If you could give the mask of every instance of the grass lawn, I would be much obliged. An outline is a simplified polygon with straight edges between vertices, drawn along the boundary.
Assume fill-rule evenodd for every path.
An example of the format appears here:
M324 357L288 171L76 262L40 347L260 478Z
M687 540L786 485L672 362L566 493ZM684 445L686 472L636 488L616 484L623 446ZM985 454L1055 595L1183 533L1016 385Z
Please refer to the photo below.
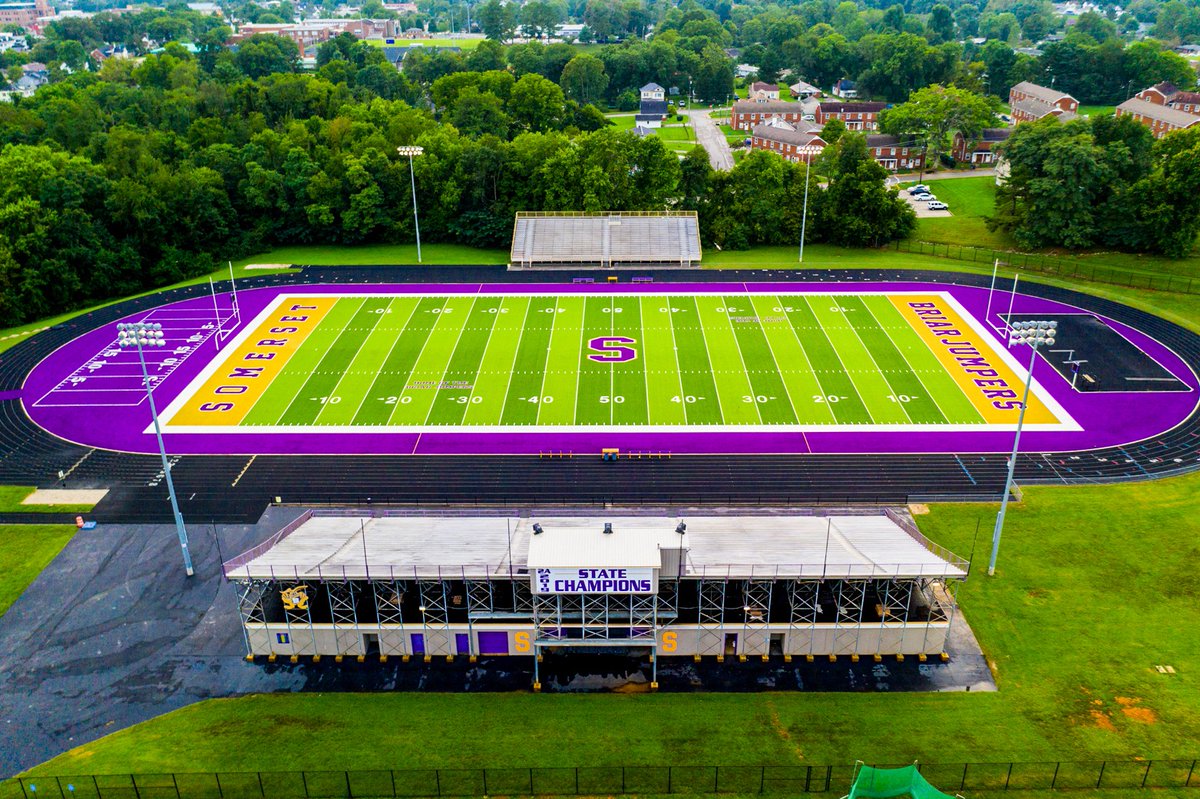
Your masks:
M4 614L25 589L58 554L77 531L73 525L0 525L0 615Z
M1112 105L1079 105L1077 114L1085 115L1090 117L1108 115L1114 115L1116 106Z
M65 504L45 505L39 504L25 505L21 502L37 489L32 486L0 486L0 512L68 512L81 513L90 511L94 508L94 504Z
M986 227L985 216L993 215L995 207L995 184L993 176L937 180L927 182L933 193L950 207L952 217L919 219L914 238L926 241L957 244L970 243L976 246L1001 249L1016 247L1011 237L1002 231L992 232ZM903 186L914 185L906 182Z
M1156 483L1070 488L1028 487L1023 503L1011 507L996 578L983 575L987 534L996 511L993 505L937 505L919 522L930 538L978 561L959 600L996 672L1000 691L987 694L827 694L815 693L604 695L277 694L203 702L64 754L38 770L43 773L178 770L310 769L639 764L846 764L857 758L888 762L1024 761L1191 757L1200 733L1200 694L1195 683L1200 657L1193 635L1200 619L1199 592L1200 522L1194 512L1200 474ZM1157 674L1155 664L1173 665L1176 675ZM529 735L529 718L538 718L537 735Z

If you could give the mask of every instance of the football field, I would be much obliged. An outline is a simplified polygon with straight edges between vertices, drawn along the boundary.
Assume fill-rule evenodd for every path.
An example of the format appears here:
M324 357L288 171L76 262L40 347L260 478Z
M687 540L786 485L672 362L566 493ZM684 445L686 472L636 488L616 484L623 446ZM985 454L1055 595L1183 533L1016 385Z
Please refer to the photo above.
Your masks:
M982 429L1016 424L1024 370L973 317L944 292L671 294L651 293L341 294L281 295L232 339L166 410L168 429L261 432L287 430L342 431L464 429L828 429ZM1062 411L1035 392L1025 418L1028 425L1059 425Z

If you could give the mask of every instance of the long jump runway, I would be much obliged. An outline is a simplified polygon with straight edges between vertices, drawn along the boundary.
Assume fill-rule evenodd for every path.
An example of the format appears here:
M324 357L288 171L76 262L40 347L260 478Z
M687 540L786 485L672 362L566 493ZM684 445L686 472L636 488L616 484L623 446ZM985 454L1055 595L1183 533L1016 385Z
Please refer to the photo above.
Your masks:
M1137 328L1064 302L970 286L927 281L826 282L301 284L271 286L191 298L139 311L117 321L160 324L166 345L144 351L168 449L174 455L536 455L549 452L596 456L604 447L645 454L861 454L1000 453L1011 448L1032 353L1007 339L1007 324L1022 320L1059 319L1061 339L1035 357L1022 449L1066 452L1127 445L1171 430L1197 410L1197 375L1180 355ZM18 395L31 420L55 436L88 447L136 453L157 451L137 351L118 348L116 321L84 332L33 367Z

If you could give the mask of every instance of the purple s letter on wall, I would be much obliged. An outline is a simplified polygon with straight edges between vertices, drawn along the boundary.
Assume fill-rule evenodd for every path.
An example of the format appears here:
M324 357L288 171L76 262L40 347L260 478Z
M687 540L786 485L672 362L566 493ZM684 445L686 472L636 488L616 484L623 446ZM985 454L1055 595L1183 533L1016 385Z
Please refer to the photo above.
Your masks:
M633 360L637 357L637 353L630 345L637 344L635 339L623 336L601 336L589 340L588 347L594 352L587 357L596 362L625 362Z

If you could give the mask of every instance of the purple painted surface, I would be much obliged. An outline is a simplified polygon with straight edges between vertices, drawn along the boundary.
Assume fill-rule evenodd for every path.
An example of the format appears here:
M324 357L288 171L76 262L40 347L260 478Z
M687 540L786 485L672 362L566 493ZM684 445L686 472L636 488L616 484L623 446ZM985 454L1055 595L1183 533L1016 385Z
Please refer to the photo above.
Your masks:
M664 432L652 430L609 433L573 432L478 432L465 428L457 432L401 433L290 432L286 433L166 433L167 448L175 454L535 454L541 452L594 453L606 446L628 451L682 454L821 453L1003 452L1012 448L1011 431L924 432L845 431L748 432L742 431ZM155 451L136 353L115 348L115 325L86 333L62 347L33 369L19 394L32 420L52 433L79 444L148 454ZM1196 407L1200 382L1184 362L1167 347L1136 330L1106 318L1107 322L1194 390L1190 392L1078 394L1065 379L1039 359L1034 376L1084 429L1080 431L1026 431L1021 442L1025 451L1067 451L1119 445L1155 436L1182 422ZM981 322L987 306L986 288L912 282L830 284L769 283L633 284L416 284L363 286L313 285L263 288L238 292L242 320L249 322L279 294L331 293L410 294L549 294L582 293L602 294L847 293L918 291L947 292ZM160 320L171 335L165 348L146 353L160 410L185 388L217 352L212 298L193 298L128 317L125 321ZM1049 300L1018 294L1012 311L1016 314L1091 312ZM1007 296L992 309L991 324L1008 311ZM1028 364L1028 349L1014 346L1012 353L1021 364ZM194 347L194 354L181 358L181 347ZM225 323L226 335L241 330ZM229 297L220 298L226 312Z

